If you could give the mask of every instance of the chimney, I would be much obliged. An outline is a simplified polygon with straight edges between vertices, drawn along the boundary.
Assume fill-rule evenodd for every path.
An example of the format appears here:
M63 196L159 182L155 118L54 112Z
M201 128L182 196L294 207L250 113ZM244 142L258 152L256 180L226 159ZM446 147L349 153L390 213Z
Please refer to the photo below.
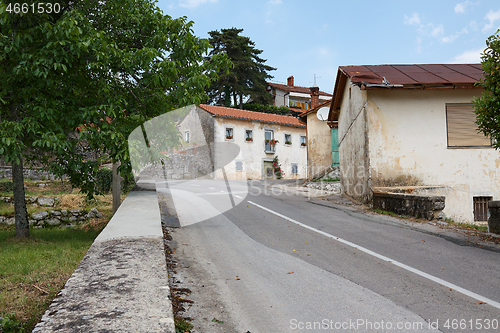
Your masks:
M311 109L312 109L316 108L319 104L319 87L310 87L309 90L310 90L311 102Z
M287 78L287 85L290 86L294 86L294 78L295 77L291 76Z

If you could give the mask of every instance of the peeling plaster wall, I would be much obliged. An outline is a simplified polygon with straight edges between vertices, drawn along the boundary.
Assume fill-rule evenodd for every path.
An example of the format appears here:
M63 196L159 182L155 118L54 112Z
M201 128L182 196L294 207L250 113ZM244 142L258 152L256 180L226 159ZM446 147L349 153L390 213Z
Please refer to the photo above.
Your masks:
M347 80L339 117L339 145L340 175L342 187L345 194L359 201L366 203L370 202L372 195L369 182L369 141L367 129L367 121L368 117L366 109L367 93L356 86L351 86L351 81Z
M307 115L307 156L308 178L311 179L318 175L319 175L332 165L332 152L331 131L326 121L321 121L316 117L316 112L313 112Z
M446 103L469 103L483 91L475 89L447 89L435 90L368 90L367 117L369 130L369 154L371 181L373 186L403 186L424 185L443 186L437 189L413 192L417 194L446 195L446 205L444 213L456 221L473 222L473 196L492 196L494 200L500 200L500 153L492 148L447 148Z
M263 179L263 173L264 161L271 161L277 154L285 179L306 178L307 148L300 146L300 135L306 135L306 129L283 125L275 124L262 123L254 121L215 117L214 140L217 142L231 142L237 144L240 148L240 152L236 158L225 167L226 176L231 180ZM276 149L275 154L271 154L265 153L265 130L274 130L274 139L279 141L276 145ZM233 127L233 140L225 140L225 131L226 127ZM249 142L245 140L245 130L252 130L253 134L253 141ZM292 144L288 146L284 144L285 140L284 133L291 134L292 140ZM298 175L292 175L292 163L298 165ZM236 162L243 162L243 171L236 171ZM216 177L220 178L224 177L220 171Z

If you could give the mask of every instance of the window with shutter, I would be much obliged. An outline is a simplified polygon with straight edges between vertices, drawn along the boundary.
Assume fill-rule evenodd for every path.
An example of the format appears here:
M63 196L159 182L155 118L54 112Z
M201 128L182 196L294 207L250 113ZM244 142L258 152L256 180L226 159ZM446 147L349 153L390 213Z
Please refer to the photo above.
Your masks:
M472 109L473 105L471 104L446 104L447 133L448 147L480 147L491 146L491 139L482 134L477 131L476 116Z

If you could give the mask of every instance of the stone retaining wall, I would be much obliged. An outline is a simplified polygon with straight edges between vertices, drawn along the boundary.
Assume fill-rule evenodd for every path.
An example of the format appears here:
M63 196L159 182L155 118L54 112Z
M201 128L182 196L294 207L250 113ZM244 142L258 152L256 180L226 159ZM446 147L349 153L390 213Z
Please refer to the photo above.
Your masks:
M53 180L58 179L54 175L37 168L23 168L23 175L25 179L38 180ZM5 178L12 179L12 167L10 166L0 166L0 178ZM63 177L63 179L67 179L67 177Z
M488 204L489 216L488 220L488 224L489 232L491 233L500 234L500 201L490 201Z
M64 210L66 209L36 212L29 215L29 225L38 228L53 226L68 225L73 225L84 221L91 218L101 218L103 215L96 208L92 208L88 213L86 210L80 209ZM0 223L3 224L11 225L15 224L15 217L10 217L0 216Z
M373 195L373 208L391 212L401 215L408 216L430 220L440 217L440 214L445 207L445 196L427 196L415 195L400 193L374 192Z

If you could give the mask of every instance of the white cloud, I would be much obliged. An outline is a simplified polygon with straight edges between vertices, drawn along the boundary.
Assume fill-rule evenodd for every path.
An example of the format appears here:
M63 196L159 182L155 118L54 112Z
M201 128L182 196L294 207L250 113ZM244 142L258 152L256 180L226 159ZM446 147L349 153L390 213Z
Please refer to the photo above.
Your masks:
M270 0L268 3L271 5L277 5L282 4L282 0Z
M451 43L455 41L459 36L458 34L453 34L455 35L444 36L446 37L441 38L441 42L446 43Z
M180 7L189 8L195 8L199 6L200 5L207 3L216 3L219 1L217 0L180 0L179 5Z
M461 13L465 13L465 10L468 5L470 5L470 1L464 1L466 2L459 3L456 5L454 9L457 14Z
M492 10L491 10L486 14L485 19L489 20L489 23L484 26L482 30L484 32L488 31L489 30L494 27L495 22L500 19L500 8L499 10L495 12Z
M436 38L443 34L444 34L444 28L442 24L438 26L433 25L432 23L428 25L430 26L432 30L431 31L431 35Z
M467 34L468 33L468 29L467 28L463 28L461 31L451 35L446 36L441 38L441 42L444 43L451 43L455 41L459 36L463 34Z
M481 54L484 50L484 48L479 48L481 49L469 50L464 52L454 57L451 61L451 63L480 63L481 61Z
M404 15L404 24L407 25L415 25L413 24L419 25L421 21L419 16L418 14L414 12L411 17Z

